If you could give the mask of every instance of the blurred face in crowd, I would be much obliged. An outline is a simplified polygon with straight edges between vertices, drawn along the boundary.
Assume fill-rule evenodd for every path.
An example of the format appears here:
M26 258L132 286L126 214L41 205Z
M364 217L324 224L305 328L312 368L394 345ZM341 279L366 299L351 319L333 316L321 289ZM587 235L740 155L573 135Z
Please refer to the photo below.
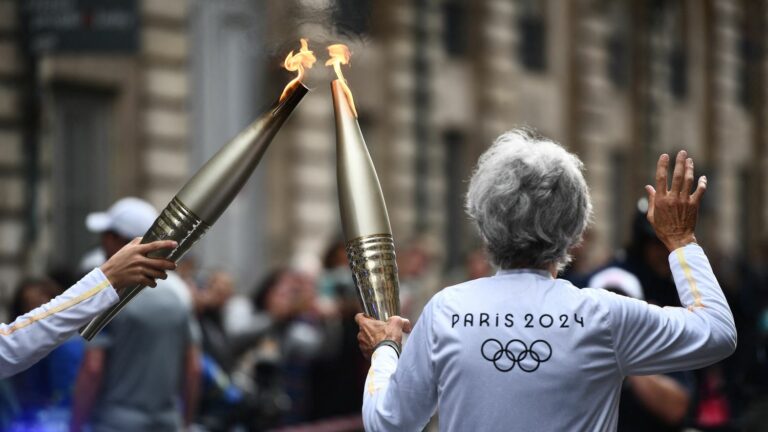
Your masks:
M316 279L305 273L297 273L295 274L297 286L297 307L302 312L312 307L316 298Z
M429 266L430 258L425 249L419 245L413 245L397 255L398 271L401 277L418 277L424 273Z
M326 256L325 268L331 269L339 267L346 267L348 264L346 250L344 244L340 243L341 244L336 245L330 250Z
M130 239L126 239L111 231L106 232L102 233L101 238L102 248L108 260L111 257L132 240Z
M654 240L647 241L644 247L644 258L646 263L655 274L661 277L667 277L671 276L671 272L668 261L669 252L665 246L659 241L654 239Z
M292 318L297 313L302 286L301 276L292 272L287 271L282 273L275 283L270 289L265 300L265 309L271 315L273 319L280 321Z
M222 308L234 294L234 281L231 275L224 271L218 271L213 273L209 279L206 291L208 298L208 306L212 308Z
M22 283L17 290L11 305L10 313L14 318L24 314L48 302L61 292L58 285L54 281L43 279L31 280Z
M23 290L22 297L21 299L23 312L24 314L50 301L54 297L51 292L40 284L27 285Z
M466 263L468 278L471 279L476 279L488 276L492 273L492 268L483 250L478 249L472 252L468 255Z

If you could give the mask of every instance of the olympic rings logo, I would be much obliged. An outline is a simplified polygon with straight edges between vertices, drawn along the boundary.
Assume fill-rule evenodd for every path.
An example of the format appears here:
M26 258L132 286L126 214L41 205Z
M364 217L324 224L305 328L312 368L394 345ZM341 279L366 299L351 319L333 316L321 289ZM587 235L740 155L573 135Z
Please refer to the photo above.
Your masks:
M510 372L516 365L523 371L529 373L536 371L541 364L549 360L552 354L552 349L549 343L540 339L535 341L528 347L525 342L518 339L513 339L504 345L497 339L490 338L483 343L481 347L481 354L484 359L492 363L497 370L501 372Z

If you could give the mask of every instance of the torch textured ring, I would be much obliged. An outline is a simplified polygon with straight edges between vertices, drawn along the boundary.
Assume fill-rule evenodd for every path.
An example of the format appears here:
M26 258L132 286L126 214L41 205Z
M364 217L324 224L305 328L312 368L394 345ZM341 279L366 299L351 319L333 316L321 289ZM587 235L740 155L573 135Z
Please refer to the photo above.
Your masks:
M390 234L375 234L377 235L364 236L347 242L346 249L355 284L359 292L364 312L368 315L380 320L387 320L390 316L399 315L399 286L395 251L393 239Z

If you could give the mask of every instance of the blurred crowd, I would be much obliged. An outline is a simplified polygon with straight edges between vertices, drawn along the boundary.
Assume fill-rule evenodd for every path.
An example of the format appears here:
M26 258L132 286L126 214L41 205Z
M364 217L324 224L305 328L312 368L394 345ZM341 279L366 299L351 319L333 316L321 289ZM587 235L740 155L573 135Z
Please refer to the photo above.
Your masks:
M156 288L146 290L90 343L76 335L32 368L0 383L0 431L129 430L171 430L182 425L198 431L361 431L360 409L368 363L358 351L354 315L361 310L341 240L327 247L319 272L289 267L274 268L255 286L244 285L224 269L210 269L190 255ZM768 421L768 282L768 243L758 258L724 260L714 251L708 251L735 315L739 333L739 346L735 356L703 370L642 377L629 377L625 382L620 406L619 431L669 431L691 429L706 431L764 430ZM582 287L604 288L662 306L680 306L667 261L668 252L656 238L640 207L633 223L630 243L600 266L585 265L590 236L574 254L574 262L561 276ZM53 270L48 277L24 280L18 286L8 312L11 319L49 301L73 283L78 276L110 256L155 219L156 211L140 200L126 198L88 222L88 228L100 236L101 244L83 259L82 268ZM425 237L397 244L402 314L415 322L428 298L442 287L495 273L481 249L470 251L458 268L441 269L440 252Z

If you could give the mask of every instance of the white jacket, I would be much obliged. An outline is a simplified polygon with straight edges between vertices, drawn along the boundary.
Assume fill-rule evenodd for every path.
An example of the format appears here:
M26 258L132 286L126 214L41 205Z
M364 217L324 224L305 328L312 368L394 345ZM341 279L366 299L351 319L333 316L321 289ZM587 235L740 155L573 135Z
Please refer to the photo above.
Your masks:
M31 366L68 339L80 328L97 315L107 309L118 301L118 295L100 269L96 268L69 289L49 302L19 317L11 324L0 324L0 378L11 376Z
M702 248L692 244L670 253L669 261L682 306L663 308L601 290L576 288L568 282L537 271L501 271L496 275L447 288L434 296L425 308L405 346L400 360L392 348L384 346L375 351L364 391L363 418L367 431L421 431L437 408L441 431L615 431L621 385L625 376L651 374L700 368L729 356L736 347L736 332L732 314Z

